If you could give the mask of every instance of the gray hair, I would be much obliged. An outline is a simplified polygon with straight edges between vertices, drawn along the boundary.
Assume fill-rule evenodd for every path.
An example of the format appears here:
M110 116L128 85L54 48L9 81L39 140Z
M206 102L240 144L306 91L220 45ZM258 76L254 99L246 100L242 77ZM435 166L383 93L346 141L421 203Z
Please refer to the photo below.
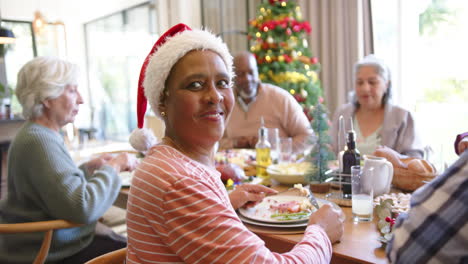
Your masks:
M47 99L52 99L61 95L67 85L77 85L78 81L78 67L77 65L55 57L36 57L22 67L18 74L16 93L18 99L23 109L23 116L27 119L33 119L43 115L43 101Z
M374 68L379 76L384 80L385 84L389 83L387 89L382 98L382 104L384 105L388 102L391 97L391 89L392 85L391 78L391 74L390 70L386 64L382 60L378 58L373 54L369 54L361 60L357 62L354 66L353 74L354 84L356 81L356 77L360 69L365 66L369 66ZM354 93L353 100L354 104L359 108L359 103L355 94Z

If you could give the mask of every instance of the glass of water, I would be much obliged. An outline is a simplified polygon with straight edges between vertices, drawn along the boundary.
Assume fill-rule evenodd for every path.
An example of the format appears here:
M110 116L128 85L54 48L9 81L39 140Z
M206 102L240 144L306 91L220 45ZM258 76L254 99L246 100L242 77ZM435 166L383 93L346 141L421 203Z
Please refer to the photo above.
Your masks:
M362 222L371 221L373 216L373 188L372 183L373 175L373 167L364 169L364 168L360 166L351 166L352 202L352 210L353 218L354 222Z

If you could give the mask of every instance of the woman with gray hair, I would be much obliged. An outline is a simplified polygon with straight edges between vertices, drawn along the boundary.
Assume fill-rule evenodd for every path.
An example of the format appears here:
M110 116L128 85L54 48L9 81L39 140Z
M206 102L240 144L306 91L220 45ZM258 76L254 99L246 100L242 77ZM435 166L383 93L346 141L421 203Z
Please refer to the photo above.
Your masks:
M60 130L65 125L73 122L83 101L77 86L78 69L76 65L60 59L51 57L37 57L23 66L18 75L17 96L23 108L23 114L27 121L17 134L10 147L8 161L8 193L6 198L0 202L0 223L14 223L44 221L62 219L84 225L77 227L55 231L48 257L46 262L82 263L97 256L126 246L126 239L111 232L102 235L94 234L98 220L115 201L121 186L121 181L118 172L132 169L136 167L136 157L126 154L120 154L116 156L104 155L93 159L79 167L76 166L65 146ZM13 234L0 236L0 263L32 263L35 254L41 245L43 234L33 233L31 234Z
M354 67L355 91L353 102L345 105L336 111L334 116L330 133L333 144L333 149L337 154L340 150L338 144L338 137L339 117L343 116L346 124L346 128L350 129L349 120L351 119L357 138L356 144L361 154L371 154L380 146L386 146L401 154L419 158L423 157L423 146L417 134L414 119L410 112L389 102L391 95L391 74L389 68L385 65L383 61L371 54L356 63Z

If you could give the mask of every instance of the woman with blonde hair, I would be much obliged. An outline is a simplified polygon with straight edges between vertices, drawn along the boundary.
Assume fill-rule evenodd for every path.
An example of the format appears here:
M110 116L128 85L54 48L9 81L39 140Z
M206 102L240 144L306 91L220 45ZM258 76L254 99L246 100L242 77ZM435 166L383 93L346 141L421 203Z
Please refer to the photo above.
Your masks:
M8 161L8 195L0 204L0 223L15 223L44 221L61 219L84 225L74 228L55 230L47 262L82 263L97 256L126 246L126 239L106 229L107 234L96 234L97 221L115 201L121 186L121 181L118 172L126 170L133 170L136 165L136 157L126 154L121 154L116 156L104 155L93 159L77 168L66 147L59 130L67 124L73 122L83 101L78 88L78 69L75 64L53 57L37 57L23 66L18 75L16 94L23 108L23 116L27 120L17 134L10 147ZM34 258L42 243L43 233L31 233L29 234L13 234L0 236L0 263L32 263Z

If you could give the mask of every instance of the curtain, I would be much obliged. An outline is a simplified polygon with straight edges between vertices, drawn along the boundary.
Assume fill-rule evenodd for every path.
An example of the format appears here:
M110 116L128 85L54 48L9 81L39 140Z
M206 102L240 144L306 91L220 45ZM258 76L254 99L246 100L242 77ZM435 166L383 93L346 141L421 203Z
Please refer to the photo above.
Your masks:
M343 104L349 101L349 93L354 90L353 77L353 67L354 63L365 55L372 53L372 29L369 0L298 0L298 3L301 7L304 19L310 22L313 30L308 40L314 55L318 57L322 67L320 75L326 103L332 115L335 110Z

